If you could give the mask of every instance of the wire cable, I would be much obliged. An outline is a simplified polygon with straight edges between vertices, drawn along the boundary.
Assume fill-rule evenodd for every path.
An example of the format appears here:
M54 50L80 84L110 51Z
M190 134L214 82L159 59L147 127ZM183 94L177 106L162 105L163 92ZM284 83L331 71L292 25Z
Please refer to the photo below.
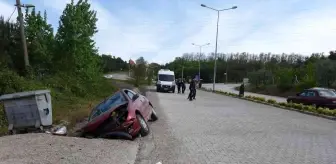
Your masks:
M12 13L8 19L7 21L9 22L12 16L16 10L17 7L15 7Z

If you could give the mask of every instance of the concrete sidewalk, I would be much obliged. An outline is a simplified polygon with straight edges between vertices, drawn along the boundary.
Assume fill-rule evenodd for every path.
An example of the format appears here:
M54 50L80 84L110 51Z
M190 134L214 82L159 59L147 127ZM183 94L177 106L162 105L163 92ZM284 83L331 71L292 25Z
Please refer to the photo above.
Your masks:
M235 86L236 87L240 86L240 84L229 84L217 83L215 86L215 90L221 91L234 93L239 94L239 91L235 90ZM244 95L263 97L266 99L272 99L277 101L278 102L286 102L286 98L275 96L266 95L254 93L248 92L244 92ZM209 89L211 89L213 88L213 84L203 84L202 87Z

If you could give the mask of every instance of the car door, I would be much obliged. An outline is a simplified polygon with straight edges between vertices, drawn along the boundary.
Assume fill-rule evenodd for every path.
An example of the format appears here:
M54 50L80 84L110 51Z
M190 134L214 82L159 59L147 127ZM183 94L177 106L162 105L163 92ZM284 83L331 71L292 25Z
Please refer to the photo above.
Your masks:
M138 95L139 97L137 99L138 102L136 103L139 103L139 108L137 109L141 110L141 112L144 118L148 119L149 117L150 112L151 112L148 107L149 103L147 100L148 99L143 96L143 95L135 93L134 91L130 90L129 91L129 92L135 95Z
M300 93L296 96L295 95L295 100L294 98L293 103L298 103L296 104L305 103L307 95L308 95L308 91L304 90L306 91L304 91Z
M139 96L141 103L142 101L143 107L143 109L147 118L148 119L149 119L151 112L152 112L150 107L149 106L149 100L144 96L139 94L140 98Z
M143 113L143 101L139 98L141 97L135 98L136 94L136 93L130 90L126 90L125 89L126 93L132 102L133 104L136 109L140 110L141 113Z
M315 91L309 90L311 91L307 91L306 96L305 96L303 104L308 105L316 104L317 102L317 95Z

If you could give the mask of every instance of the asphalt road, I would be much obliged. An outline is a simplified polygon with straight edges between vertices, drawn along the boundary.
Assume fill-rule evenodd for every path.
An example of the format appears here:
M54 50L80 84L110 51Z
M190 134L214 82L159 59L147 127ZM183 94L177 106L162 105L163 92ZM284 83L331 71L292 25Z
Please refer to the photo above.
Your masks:
M126 80L130 79L129 74L128 76L128 72L116 72L118 73L113 73L104 75L106 79L107 78L110 78L122 80Z
M163 164L197 164L214 163L281 164L336 164L336 127L334 121L290 111L242 100L202 91L198 91L196 101L187 101L187 95L166 93L147 92L147 95L154 105L159 116L159 120L150 124L151 132L148 136L131 141L77 138L73 137L61 137L44 134L30 134L0 137L0 164L13 164L30 163L34 164L69 163L90 163L155 164L159 162Z
M190 102L186 100L186 95L167 93L148 92L148 97L153 101L160 118L157 122L151 124L151 133L148 137L140 138L140 150L137 155L136 164L145 164L161 162L164 164L171 163L189 163L193 164L218 163L277 164L331 164L336 163L336 129L335 122L329 120L300 113L281 109L225 96L202 91L197 91L197 100Z
M239 92L233 88L241 85L239 84L229 84L217 83L215 86L215 90L217 90L229 92L239 94ZM248 92L244 92L244 95L256 96L261 97L265 97L267 99L272 99L277 101L278 102L287 102L286 99L286 98L275 96L265 95L254 93ZM203 84L202 87L209 89L211 89L213 88L213 84Z

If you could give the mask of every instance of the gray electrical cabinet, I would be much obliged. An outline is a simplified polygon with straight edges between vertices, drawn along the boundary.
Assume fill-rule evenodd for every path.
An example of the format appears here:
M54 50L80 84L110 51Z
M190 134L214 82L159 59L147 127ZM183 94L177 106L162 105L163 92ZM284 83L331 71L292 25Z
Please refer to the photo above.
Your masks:
M4 102L4 107L6 115L8 122L8 130L12 133L18 129L39 128L43 130L44 127L52 126L52 113L51 96L49 90L35 90L37 91L20 92L18 93L8 94L0 96L0 101Z

